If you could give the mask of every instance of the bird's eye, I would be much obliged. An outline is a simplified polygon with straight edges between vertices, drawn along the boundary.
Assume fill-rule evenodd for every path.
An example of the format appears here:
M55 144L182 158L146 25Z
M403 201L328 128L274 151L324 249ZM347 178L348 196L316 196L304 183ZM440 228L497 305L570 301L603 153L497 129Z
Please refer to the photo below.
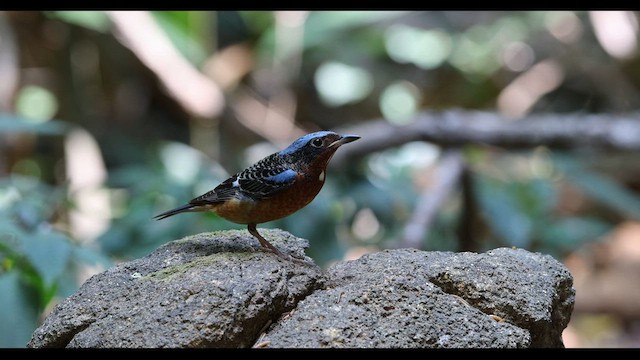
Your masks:
M323 140L320 138L316 138L311 141L312 146L317 147L321 147L323 143Z

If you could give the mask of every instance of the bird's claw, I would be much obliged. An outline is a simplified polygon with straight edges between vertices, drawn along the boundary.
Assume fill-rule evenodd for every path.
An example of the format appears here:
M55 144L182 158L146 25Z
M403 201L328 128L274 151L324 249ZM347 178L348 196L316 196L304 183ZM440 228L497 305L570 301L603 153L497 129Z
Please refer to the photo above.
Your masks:
M305 258L299 258L289 254L285 254L275 248L261 247L262 250L268 252L272 253L276 255L284 260L293 262L299 264L309 266L316 266L315 263L307 261Z

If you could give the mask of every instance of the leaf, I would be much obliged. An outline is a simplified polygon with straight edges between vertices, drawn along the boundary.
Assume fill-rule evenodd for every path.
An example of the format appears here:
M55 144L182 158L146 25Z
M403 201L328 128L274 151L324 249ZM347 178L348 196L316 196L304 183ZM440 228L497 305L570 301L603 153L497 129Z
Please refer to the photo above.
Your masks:
M12 221L6 218L2 218L0 221L0 253L4 253L14 257L20 248L20 239L21 239L28 235L19 227Z
M544 219L552 212L556 202L558 194L552 183L549 179L541 178L534 178L520 186L518 190L519 197L523 198L525 200L524 207L529 218L533 218L535 221L539 219Z
M563 172L566 179L579 187L592 199L608 207L613 210L640 221L640 196L624 187L624 186L612 179L587 169L578 162L567 156L554 155L553 159L556 166Z
M527 215L522 211L515 194L500 188L486 180L476 179L476 192L479 205L484 213L487 223L498 236L508 243L518 247L528 247L533 229L533 224Z
M31 133L41 135L62 135L70 128L67 123L57 120L52 120L42 123L38 123L10 114L5 113L0 115L0 133Z
M71 246L67 239L62 235L55 232L40 232L23 237L23 251L27 259L40 275L44 282L46 288L51 287L56 279L63 273L68 263L71 253Z
M559 220L543 229L541 239L544 244L555 249L560 248L566 250L576 249L583 243L590 241L594 241L608 232L612 229L612 225L599 219L588 217L572 217Z
M370 26L378 22L389 21L394 18L406 15L406 11L323 11L319 12L313 12L309 14L305 26L304 37L305 35L304 47L307 48L314 46L326 44L331 44L339 34L359 27L365 27Z
M57 18L67 23L87 28L98 32L107 33L110 28L110 21L107 15L102 11L75 11L61 11L47 12L46 14L52 17Z
M20 280L19 272L14 271L11 271L0 274L0 347L25 347L38 323L38 314L37 297L35 293Z

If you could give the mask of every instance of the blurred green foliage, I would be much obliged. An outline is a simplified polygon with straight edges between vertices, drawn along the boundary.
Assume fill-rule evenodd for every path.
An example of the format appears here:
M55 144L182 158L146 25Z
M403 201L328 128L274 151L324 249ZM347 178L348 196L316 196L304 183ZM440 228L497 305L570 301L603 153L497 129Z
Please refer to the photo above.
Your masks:
M39 322L38 316L55 296L64 297L71 295L76 289L77 266L82 263L109 266L113 263L97 249L87 246L80 246L50 221L57 213L73 207L73 203L68 205L65 188L54 188L34 178L13 175L9 178L0 179L0 301L2 305L0 310L2 342L0 346L23 346Z
M558 257L578 247L583 243L597 239L612 229L612 224L593 216L573 216L559 217L554 210L558 197L553 182L548 179L535 178L524 181L498 181L479 176L474 185L478 195L479 206L484 212L484 217L493 232L503 245L525 248L552 254ZM488 245L492 241L486 241Z
M152 11L152 16L170 41L195 69L206 73L218 53L234 46L244 49L252 64L224 91L228 109L213 122L194 117L167 94L155 75L121 42L107 13L90 11L0 12L0 21L9 23L14 34L0 39L16 39L18 64L15 69L0 67L0 72L19 72L20 80L11 94L0 93L13 104L0 112L0 305L0 347L22 347L55 301L73 293L86 278L87 269L105 269L120 261L144 256L164 243L195 233L243 227L209 214L185 214L156 222L152 217L207 191L231 174L252 163L249 159L275 151L254 146L262 137L238 121L247 92L265 104L287 91L294 93L296 125L306 130L344 128L378 118L400 125L408 123L419 110L453 108L494 109L503 90L543 59L554 59L564 74L558 86L539 96L527 112L619 112L636 110L638 56L623 61L610 57L596 41L586 12L388 12L326 11L303 13L256 11ZM517 246L562 257L583 244L596 241L624 219L640 219L640 182L601 172L584 159L581 152L559 153L543 148L507 154L479 144L465 147L464 157L472 178L470 191L477 215L472 232L479 251L501 246ZM343 168L331 169L324 188L312 203L292 216L259 226L280 227L311 242L308 254L321 266L340 259L352 249L396 247L441 150L432 144L411 143L370 155ZM68 133L73 129L85 129L97 142L106 172L106 179L97 186L108 195L109 214L98 214L108 225L98 235L74 238L69 214L84 210L75 203L81 195L70 190L66 166ZM457 191L440 210L422 246L428 250L461 250L458 231L463 215L462 191ZM217 134L218 157L212 156L193 139L206 130ZM568 210L565 205L567 187L585 196L580 204ZM302 41L295 43L296 30Z

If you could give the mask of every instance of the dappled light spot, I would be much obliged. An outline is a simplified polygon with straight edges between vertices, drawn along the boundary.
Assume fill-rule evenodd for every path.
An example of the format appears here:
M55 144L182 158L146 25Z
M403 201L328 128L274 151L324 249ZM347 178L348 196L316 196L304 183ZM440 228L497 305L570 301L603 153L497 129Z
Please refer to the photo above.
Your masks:
M580 39L583 32L583 27L580 20L573 12L567 11L554 11L546 13L545 20L545 25L548 31L557 39L565 43L572 43Z
M535 55L532 48L526 43L516 41L507 44L503 49L501 60L505 67L512 71L519 72L528 69L533 63L535 59Z
M539 26L539 15L535 12L530 12L526 18L515 16L505 16L490 24L474 25L465 31L454 36L453 52L449 58L450 64L464 73L468 80L474 82L480 82L500 70L503 65L519 66L525 68L528 56L526 52L521 54L525 58L511 58L507 63L503 53L505 49L509 50L509 44L523 44L527 40L532 29ZM523 62L512 63L518 60Z
M409 142L395 149L382 152L371 156L368 161L368 165L372 175L385 181L392 181L392 179L402 173L406 173L408 168L410 170L419 169L423 169L432 165L436 162L441 152L439 147L430 143L424 142Z
M452 46L452 42L449 34L439 29L425 30L400 24L388 28L385 33L385 45L387 52L392 59L399 63L412 63L417 66L424 69L431 69L439 67L448 57L451 52Z
M594 30L597 39L607 53L613 57L621 59L627 59L633 57L637 51L637 38L638 24L634 14L629 11L592 11L589 14Z
M497 107L499 112L506 116L515 118L526 115L542 96L556 89L561 84L564 79L564 72L560 65L554 60L547 59L538 63L522 74L514 79L509 85L504 88L498 97L497 102Z
M421 98L421 91L414 85L407 81L397 81L388 86L383 92L380 97L380 109L385 118L390 122L401 125L413 122L415 113L419 110Z
M29 85L24 87L18 92L16 102L16 113L22 116L26 119L38 123L47 122L45 121L51 120L58 110L58 103L56 98L51 91L40 86Z
M370 208L363 208L358 211L355 215L352 225L352 231L356 238L366 241L374 238L380 229L380 224L376 216Z
M167 173L171 179L181 184L192 184L198 174L199 170L202 165L202 156L196 149L180 143L170 142L161 147L160 151L160 155Z
M336 62L328 62L321 65L317 70L314 77L316 87L322 100L329 106L339 106L359 101L366 97L371 91L373 87L373 76L365 69Z
M551 157L551 151L547 147L539 146L534 149L531 156L528 160L529 169L532 176L542 178L550 178L559 176L559 174L554 171L553 163Z
M86 131L81 129L73 129L65 138L66 167L67 177L71 192L85 187L98 186L106 180L107 174L100 149L94 137Z
M65 167L71 197L76 206L69 211L70 230L74 237L84 242L92 241L109 227L110 221L111 207L108 190L102 188L107 177L107 173L100 149L96 141L90 133L81 129L74 129L65 138L64 146L65 152Z
M448 61L455 67L467 75L468 80L476 80L485 78L498 70L501 66L499 59L496 45L499 45L491 37L496 34L487 27L480 25L476 25L465 32L456 36L454 42L453 51Z

